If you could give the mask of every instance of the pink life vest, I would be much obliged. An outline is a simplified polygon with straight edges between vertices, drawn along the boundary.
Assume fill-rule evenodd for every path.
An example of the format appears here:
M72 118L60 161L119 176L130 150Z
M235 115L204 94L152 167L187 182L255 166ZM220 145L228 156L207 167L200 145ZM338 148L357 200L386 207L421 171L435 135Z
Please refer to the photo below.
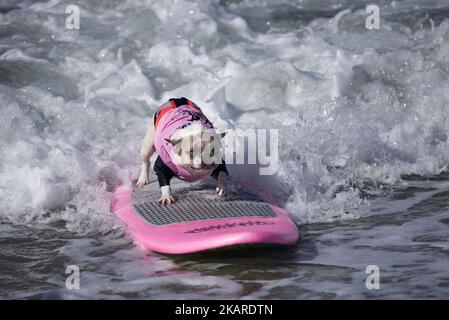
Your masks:
M214 126L205 116L199 107L186 98L180 99L171 99L156 110L155 130L154 143L156 151L162 160L173 172L179 179L187 181L195 181L211 174L210 172L199 173L191 172L183 165L177 162L172 152L173 145L164 139L170 140L174 133L193 124L199 124L204 128L210 129Z

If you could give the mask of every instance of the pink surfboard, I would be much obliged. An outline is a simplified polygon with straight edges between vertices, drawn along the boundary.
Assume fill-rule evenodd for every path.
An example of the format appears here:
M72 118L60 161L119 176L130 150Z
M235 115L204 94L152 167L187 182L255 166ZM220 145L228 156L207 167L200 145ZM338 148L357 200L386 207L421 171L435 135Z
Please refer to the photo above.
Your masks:
M212 189L205 190L181 191L174 189L173 194L178 202L168 206L158 206L157 199L160 191L156 188L136 189L129 186L124 185L116 187L111 204L111 211L117 215L127 226L130 235L136 243L152 251L168 254L182 254L238 245L247 244L270 244L293 245L299 240L298 228L289 217L287 212L278 207L260 200L247 199L243 200L230 197L226 200L218 199Z

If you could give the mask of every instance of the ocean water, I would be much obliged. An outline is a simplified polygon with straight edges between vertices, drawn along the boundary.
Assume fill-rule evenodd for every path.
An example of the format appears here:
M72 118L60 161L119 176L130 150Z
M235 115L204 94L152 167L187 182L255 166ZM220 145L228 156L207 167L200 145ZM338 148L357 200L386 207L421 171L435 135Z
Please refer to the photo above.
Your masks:
M449 298L449 140L449 3L445 0L374 1L380 9L380 30L367 30L365 6L374 2L350 0L330 1L303 0L287 1L248 0L194 1L173 0L155 1L5 1L0 1L0 298L81 299L85 298L120 299L200 299L445 298ZM233 181L272 195L278 204L290 211L303 236L296 247L176 256L166 256L144 251L133 243L121 222L108 210L114 184L138 175L138 151L153 110L169 97L186 96L198 103L217 128L271 128L279 131L279 168L274 176L258 176L252 166L229 166ZM66 289L66 267L73 264L80 268L80 290ZM80 8L80 30L66 29L67 6L74 4ZM376 265L380 273L380 289L369 290L366 286L367 266Z

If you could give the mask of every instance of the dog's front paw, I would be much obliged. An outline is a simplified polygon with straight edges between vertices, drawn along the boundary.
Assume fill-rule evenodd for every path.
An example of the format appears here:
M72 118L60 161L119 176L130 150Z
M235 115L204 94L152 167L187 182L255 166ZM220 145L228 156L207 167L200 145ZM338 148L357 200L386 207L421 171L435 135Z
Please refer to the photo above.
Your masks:
M139 177L138 181L136 183L137 187L142 188L143 186L147 185L149 181L148 182L148 177L144 176L143 177Z
M166 205L173 204L175 201L171 194L169 186L162 186L161 188L162 194L161 198L158 201L159 205Z
M222 198L226 196L227 192L227 190L225 188L217 186L215 190L216 193L218 197Z
M149 182L149 173L148 168L143 165L143 166L140 173L139 177L136 183L137 187L141 188L148 184Z
M159 205L167 205L175 203L175 202L174 198L170 195L163 195L158 201Z
M215 189L215 191L218 197L222 198L226 196L228 190L227 179L228 177L226 173L224 172L220 172L217 180L217 185Z

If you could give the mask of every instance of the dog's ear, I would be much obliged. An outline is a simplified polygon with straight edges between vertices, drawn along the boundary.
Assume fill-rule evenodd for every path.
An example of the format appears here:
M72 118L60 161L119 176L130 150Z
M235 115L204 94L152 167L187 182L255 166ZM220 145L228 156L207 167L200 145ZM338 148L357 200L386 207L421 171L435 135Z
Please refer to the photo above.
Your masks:
M172 144L174 146L178 144L180 141L181 143L181 139L170 139L172 140L165 138L165 142L166 140L167 142Z
M219 140L223 138L226 134L226 132L222 132L224 133L220 133L216 135Z

